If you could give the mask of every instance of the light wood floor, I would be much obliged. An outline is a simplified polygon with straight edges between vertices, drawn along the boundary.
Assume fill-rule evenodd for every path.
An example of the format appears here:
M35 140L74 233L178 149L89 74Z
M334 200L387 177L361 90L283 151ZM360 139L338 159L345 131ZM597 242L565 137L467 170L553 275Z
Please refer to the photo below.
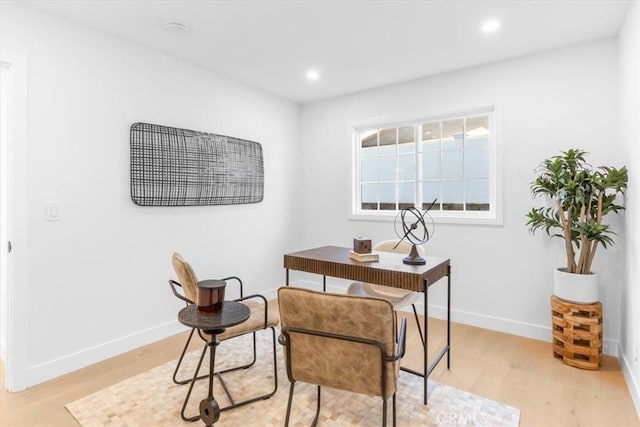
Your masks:
M451 370L447 370L444 360L429 378L522 409L520 427L565 426L640 426L640 422L616 358L607 356L600 371L587 371L569 367L553 357L549 343L500 333L459 324L452 324ZM0 393L0 427L40 426L61 427L78 425L64 407L65 404L178 357L186 338L185 333L151 344L52 380L19 393L7 393L4 389L4 367L0 362L0 378L2 382ZM421 353L415 322L412 317L408 319L408 351L402 364L421 370ZM445 325L441 320L430 319L430 354L435 353L445 339Z

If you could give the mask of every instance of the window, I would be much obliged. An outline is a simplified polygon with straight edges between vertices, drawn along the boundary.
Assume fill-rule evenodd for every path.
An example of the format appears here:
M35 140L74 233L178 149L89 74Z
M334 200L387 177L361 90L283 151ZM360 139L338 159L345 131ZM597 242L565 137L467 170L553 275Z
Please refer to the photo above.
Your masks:
M399 210L409 207L416 207L423 210L428 208L436 221L444 222L448 220L467 222L492 223L499 222L497 199L497 178L496 143L493 106L468 113L436 118L355 128L354 192L352 216L356 218L394 218Z

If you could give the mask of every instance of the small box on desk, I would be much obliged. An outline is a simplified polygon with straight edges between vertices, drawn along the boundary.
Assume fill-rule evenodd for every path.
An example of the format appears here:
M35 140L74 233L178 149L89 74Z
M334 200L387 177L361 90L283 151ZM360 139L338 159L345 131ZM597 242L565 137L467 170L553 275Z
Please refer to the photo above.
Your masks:
M354 252L358 254L368 254L372 252L372 248L371 239L367 239L360 237L353 239L353 252Z

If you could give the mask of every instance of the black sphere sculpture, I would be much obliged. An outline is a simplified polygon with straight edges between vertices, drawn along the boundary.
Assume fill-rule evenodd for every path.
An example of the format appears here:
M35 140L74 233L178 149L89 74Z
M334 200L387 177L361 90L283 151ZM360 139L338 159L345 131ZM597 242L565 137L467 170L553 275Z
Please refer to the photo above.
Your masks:
M400 211L395 221L395 231L400 239L396 245L396 247L405 239L409 241L413 246L409 254L403 259L403 263L410 265L422 265L426 264L426 260L420 256L417 250L417 245L421 245L427 242L433 234L434 230L434 225L433 218L427 213L436 201L435 199L429 207L423 212L414 207L404 209ZM401 231L399 230L401 224Z

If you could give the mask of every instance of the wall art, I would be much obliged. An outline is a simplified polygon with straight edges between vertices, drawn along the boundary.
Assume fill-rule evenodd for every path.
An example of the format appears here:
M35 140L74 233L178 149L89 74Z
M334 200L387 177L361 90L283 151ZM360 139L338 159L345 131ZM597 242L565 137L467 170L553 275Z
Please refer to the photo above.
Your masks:
M264 190L264 171L262 147L259 143L227 136L140 122L132 125L130 130L131 188L131 198L134 203L141 206L194 206L256 203L262 201Z

